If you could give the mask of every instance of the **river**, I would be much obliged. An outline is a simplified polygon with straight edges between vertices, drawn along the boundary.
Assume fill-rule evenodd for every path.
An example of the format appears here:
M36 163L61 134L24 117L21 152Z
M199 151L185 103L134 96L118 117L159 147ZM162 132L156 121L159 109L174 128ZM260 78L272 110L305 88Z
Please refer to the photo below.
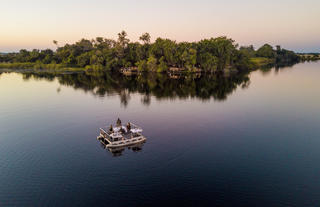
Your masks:
M129 77L99 73L87 74L66 74L58 75L26 73L0 73L0 206L173 206L193 205L198 206L317 206L320 202L320 62L298 64L291 67L265 69L246 74L219 77L213 76L200 77L195 74L190 76L175 76L169 77L158 74ZM147 141L143 146L114 153L109 151L96 139L100 127L114 123L119 116L123 122L131 121L143 127Z

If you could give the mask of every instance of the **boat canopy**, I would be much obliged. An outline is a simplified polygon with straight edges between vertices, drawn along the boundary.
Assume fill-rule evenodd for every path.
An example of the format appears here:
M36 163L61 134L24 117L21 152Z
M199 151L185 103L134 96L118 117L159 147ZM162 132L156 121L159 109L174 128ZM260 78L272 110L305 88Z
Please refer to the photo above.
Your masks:
M121 128L127 133L127 128L123 126L119 127L115 127L113 128L114 132L118 132L122 129Z
M142 128L132 123L130 123L131 125L131 130L129 130L133 133L141 133L143 131Z
M132 133L141 133L143 130L140 128L134 128L130 130Z

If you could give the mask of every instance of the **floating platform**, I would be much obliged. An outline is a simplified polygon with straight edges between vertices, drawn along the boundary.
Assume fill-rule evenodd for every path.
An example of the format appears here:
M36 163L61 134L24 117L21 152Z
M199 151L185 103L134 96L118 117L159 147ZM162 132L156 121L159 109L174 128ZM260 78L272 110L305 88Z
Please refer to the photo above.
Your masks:
M146 142L146 138L142 134L142 128L132 123L128 123L127 126L123 126L119 124L116 125L118 126L113 128L112 125L109 130L106 130L106 128L100 128L100 135L96 138L105 142L107 148L117 148L129 146L138 144Z

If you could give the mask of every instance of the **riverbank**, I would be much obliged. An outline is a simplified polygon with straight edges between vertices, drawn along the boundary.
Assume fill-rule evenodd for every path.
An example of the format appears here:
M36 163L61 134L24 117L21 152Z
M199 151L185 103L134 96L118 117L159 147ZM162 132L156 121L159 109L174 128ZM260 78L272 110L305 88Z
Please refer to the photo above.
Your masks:
M239 72L236 68L228 67L222 71L214 70L206 70L199 68L195 67L191 70L186 68L176 67L169 67L166 72L171 73L169 74L198 73L217 73L221 72L229 74L230 73L235 73ZM275 59L260 57L255 57L249 59L251 67L246 69L247 71L251 71L268 66L276 64L276 60ZM142 72L144 71L139 71L139 67L125 67L120 69L121 73L128 76ZM158 71L146 70L149 72L160 72Z
M56 74L72 73L85 72L84 68L70 67L66 67L65 65L57 64L46 64L26 63L0 63L0 72L18 72L22 73L29 72L42 72Z
M110 70L98 65L89 65L85 67L71 67L64 64L50 64L36 63L32 63L26 62L28 63L0 63L0 72L42 72L55 74L74 73L84 72L101 71L105 71ZM137 67L126 67L120 69L119 72L127 76L133 75L142 72L161 73L166 72L172 74L176 74L199 73L218 73L222 72L226 74L233 74L239 72L236 68L229 67L220 72L217 70L208 71L200 68L194 68L194 70L189 70L185 68L170 67L165 71L161 71L163 72L149 70L147 71L139 71ZM270 67L277 64L275 59L260 57L249 58L251 68L246 69L248 72L269 66Z
M254 65L254 66L258 68L261 67L271 64L275 64L276 62L276 60L274 59L262 57L253 57L255 58L250 58L250 60Z
M32 63L0 63L0 71L3 72L13 72L11 71L18 72L39 72L58 73L65 73L80 72L84 72L85 68L71 67L67 67L66 65L60 64L52 64Z

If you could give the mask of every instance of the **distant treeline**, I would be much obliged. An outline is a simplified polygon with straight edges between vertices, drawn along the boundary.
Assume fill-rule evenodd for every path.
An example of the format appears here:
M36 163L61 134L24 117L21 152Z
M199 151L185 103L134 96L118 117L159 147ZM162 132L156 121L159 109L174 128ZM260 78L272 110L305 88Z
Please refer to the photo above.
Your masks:
M297 53L299 56L301 61L313 61L320 60L320 54L318 53Z
M150 41L150 36L147 32L140 37L140 42L130 42L125 31L122 31L116 40L99 37L93 40L83 39L73 44L67 44L60 47L57 41L52 41L57 47L56 52L50 49L42 50L35 49L31 51L23 49L16 53L0 54L0 67L39 68L52 68L75 67L90 69L100 69L119 70L123 68L135 68L140 71L149 71L164 72L172 68L178 68L179 70L192 71L216 72L233 70L242 71L250 70L269 63L290 63L300 61L301 57L292 51L283 49L279 46L273 47L267 44L255 50L253 46L239 47L234 40L225 37L221 37L206 39L196 42L177 42L169 39L157 38L152 44Z

